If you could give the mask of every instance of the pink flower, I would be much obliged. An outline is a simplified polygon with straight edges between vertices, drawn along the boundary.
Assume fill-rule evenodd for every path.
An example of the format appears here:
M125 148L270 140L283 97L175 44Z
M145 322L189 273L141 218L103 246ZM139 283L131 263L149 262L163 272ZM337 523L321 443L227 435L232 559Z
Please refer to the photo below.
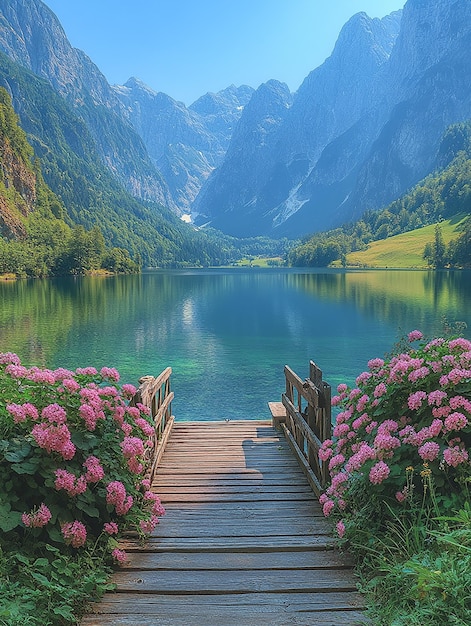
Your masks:
M329 463L329 467L330 471L333 468L343 464L345 461L345 457L341 454L337 454L330 459Z
M55 472L56 479L54 485L57 490L65 490L70 497L76 496L85 492L87 488L87 482L85 476L81 476L78 478L73 474L63 469L57 469Z
M8 352L6 353L0 353L0 364L2 364L9 365L7 364L19 365L21 364L20 359L15 353Z
M350 458L347 462L345 468L347 472L351 472L359 469L363 466L366 461L371 460L376 458L376 453L374 449L369 446L366 442L362 442L359 448Z
M390 469L387 464L382 461L377 462L371 469L369 475L369 479L372 484L380 484L388 477L390 473Z
M423 366L419 368L414 370L409 373L408 380L411 382L416 382L416 381L424 379L429 375L430 371L428 367Z
M122 387L122 392L125 397L130 398L131 398L136 394L137 390L135 386L131 384L123 384Z
M90 483L95 483L100 481L104 476L104 471L102 467L98 458L94 456L89 456L82 465L87 469L85 476L86 480Z
M41 412L41 416L43 419L52 423L60 424L64 424L67 420L67 414L64 408L59 405L55 403L45 407Z
M408 339L410 343L411 342L423 339L423 335L421 331L417 330L413 330L415 331L411 331L408 335Z
M153 436L155 431L154 430L153 426L143 418L139 417L135 421L136 426L148 437L152 437Z
M454 410L461 408L465 409L468 413L471 413L471 401L470 401L466 398L462 396L455 396L451 398L450 397L449 403L450 407Z
M423 391L417 391L409 396L408 401L408 405L411 410L418 410L422 405L423 399L427 398L427 394Z
M70 545L75 548L78 548L84 545L86 541L87 535L86 529L83 523L77 520L70 523L66 523L62 524L61 529L62 534L66 543L66 544Z
M12 415L14 419L14 423L20 423L26 421L26 414L23 405L19 405L14 403L6 405L6 410Z
M111 554L114 560L119 564L123 564L127 561L127 556L126 552L117 548L114 548Z
M446 431L458 431L464 429L468 424L468 420L465 415L459 412L453 412L446 418L444 423Z
M37 368L32 368L29 372L28 377L30 379L34 382L42 384L47 384L51 385L55 383L55 377L52 371L48 370L41 370Z
M119 373L115 368L103 367L102 367L100 371L100 374L104 377L102 378L107 378L116 382L118 382L120 378L120 374Z
M9 364L5 369L5 373L11 376L12 378L17 379L24 378L26 377L28 373L28 369L21 365L13 364Z
M336 528L339 538L343 538L344 535L346 530L344 522L341 520L336 524Z
M122 482L118 481L113 481L108 484L106 488L107 494L106 499L107 503L115 506L124 502L126 498L126 491L125 487Z
M97 391L100 397L110 399L108 398L114 399L119 397L119 391L113 386L108 386L104 387L100 387Z
M460 464L468 461L468 452L463 448L457 445L455 446L446 448L443 453L444 460L449 466L456 467Z
M128 459L134 456L138 456L144 454L144 447L143 443L141 439L137 437L125 437L120 446L122 450L124 458Z
M97 374L97 370L93 367L88 367L84 368L77 368L76 370L76 374L79 375L90 376L94 376Z
M357 386L359 386L364 383L372 377L372 376L371 372L362 372L356 379L355 383L356 381Z
M434 461L438 456L440 452L440 447L438 443L430 441L428 441L418 448L418 453L421 458L425 461Z
M340 423L342 424L338 424L334 427L333 432L334 437L340 437L348 433L350 429L349 425L346 423Z
M429 406L440 406L442 403L447 397L447 393L443 391L439 390L431 391L428 395L428 402Z
M37 510L30 513L23 513L22 518L23 524L27 527L44 527L50 520L52 516L50 511L48 507L43 503L42 503Z
M318 455L320 460L324 462L328 460L333 454L333 452L332 448L324 446L324 444L323 444L319 451Z
M334 500L328 499L323 505L323 513L325 517L328 517L334 508L335 506Z
M396 491L395 497L398 502L403 502L406 498L407 496L404 489L403 491L397 492Z
M458 339L451 340L448 345L448 346L450 350L454 350L455 348L459 348L463 351L470 351L471 349L471 342L463 338L456 338Z
M61 368L59 368L55 370L54 369L53 374L56 382L64 381L66 379L73 379L74 374L75 373L67 369Z
M379 383L375 388L374 393L374 397L377 398L381 397L387 393L387 388L385 384L383 383Z
M132 458L127 459L127 465L130 472L134 474L139 474L143 473L144 469L144 467L140 461L135 457L130 457Z
M376 436L374 441L374 445L377 450L392 450L396 448L400 447L401 443L399 439L389 434L383 433L378 432L377 436Z
M58 452L66 460L71 460L75 454L75 447L71 440L71 434L66 424L61 424L57 425L51 424L39 423L34 426L31 433L38 445L49 453L53 452Z
M110 523L105 523L103 527L104 532L110 535L117 534L118 534L119 531L118 526L115 522L108 522Z
M79 383L73 379L69 378L62 380L62 384L64 388L65 389L71 393L78 391L80 387Z
M368 367L373 370L377 369L381 369L384 365L384 360L380 358L375 358L368 361Z
M159 522L159 518L155 515L151 515L150 519L148 520L141 520L140 523L140 527L143 532L147 534L149 534L154 530L156 526Z

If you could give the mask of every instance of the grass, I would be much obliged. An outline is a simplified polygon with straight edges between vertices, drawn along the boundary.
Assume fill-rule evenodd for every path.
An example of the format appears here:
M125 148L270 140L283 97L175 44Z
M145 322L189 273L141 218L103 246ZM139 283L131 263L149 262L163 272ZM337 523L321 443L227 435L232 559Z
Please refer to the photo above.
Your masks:
M279 267L284 265L284 260L280 257L245 257L232 264L233 267L253 267L262 268L275 267Z
M347 255L347 266L351 267L427 269L427 264L423 258L423 253L427 243L433 243L435 232L435 224L394 236L383 240L372 242L366 250L354 252ZM444 242L448 244L451 240L456 239L460 233L460 226L465 218L463 214L450 219L440 222ZM337 261L333 266L340 266Z

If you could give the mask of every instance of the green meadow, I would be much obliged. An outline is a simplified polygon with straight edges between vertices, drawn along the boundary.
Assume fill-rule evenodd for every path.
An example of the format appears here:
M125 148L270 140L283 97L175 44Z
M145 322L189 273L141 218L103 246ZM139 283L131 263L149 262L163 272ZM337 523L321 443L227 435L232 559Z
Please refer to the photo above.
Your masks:
M349 253L347 257L347 267L394 268L404 268L421 269L426 268L427 264L423 257L424 250L427 243L433 243L435 234L435 224L427 226L382 240L376 241L369 244L366 250ZM446 244L459 236L461 225L465 218L463 214L440 222L443 239ZM337 261L333 266L340 266Z

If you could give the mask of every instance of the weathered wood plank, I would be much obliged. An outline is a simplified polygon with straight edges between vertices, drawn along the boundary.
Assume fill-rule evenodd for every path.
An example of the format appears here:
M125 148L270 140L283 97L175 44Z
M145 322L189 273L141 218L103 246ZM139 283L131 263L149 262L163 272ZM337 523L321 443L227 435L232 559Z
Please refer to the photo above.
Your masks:
M258 570L262 569L283 570L299 569L312 570L331 568L348 569L352 567L352 561L345 555L335 550L330 551L323 551L287 552L283 551L269 552L257 552L239 553L235 552L213 553L198 552L184 553L162 553L156 554L149 551L141 551L129 554L123 570L187 570L191 571L198 570ZM289 576L288 571L284 574Z
M225 537L212 536L200 537L188 537L176 538L151 536L147 542L148 548L158 552L171 551L175 552L192 550L193 551L221 552L230 551L256 551L275 552L281 549L287 551L323 550L333 548L334 542L330 535L323 533L319 534L301 537L294 537L290 535L273 537L255 537L251 536ZM124 550L134 551L140 546L132 541L122 541Z
M320 569L315 571L299 569L289 571L289 576L281 576L279 571L275 571L271 570L231 570L207 571L193 570L189 571L183 570L142 570L137 572L119 571L113 575L112 581L117 584L120 591L142 593L192 594L205 593L242 593L265 592L274 593L302 591L312 593L316 593L322 590L334 589L338 591L356 591L356 585L350 571L335 569Z
M182 594L178 596L153 594L144 596L144 601L139 603L136 607L136 613L141 615L158 613L158 607L165 607L181 600L182 604L195 604L197 599L199 607L232 608L240 607L253 608L262 613L309 611L322 613L329 610L354 610L364 607L362 595L348 592L340 592L330 591L313 594L300 592L295 594L283 592L275 594L262 593L258 592L249 594L200 594L196 596ZM108 594L106 600L94 608L96 612L100 611L107 612L111 614L120 611L121 607L128 606L130 609L135 601L135 596L127 593Z
M289 527L289 535L293 536L313 534L329 534L330 529L326 524L325 520L320 517L283 518L283 525L274 516L254 519L249 517L233 519L228 519L220 516L216 518L197 518L193 516L173 516L170 520L166 519L161 523L152 536L164 538L190 537L197 538L201 537L206 538L208 534L208 523L212 526L211 532L213 537L241 537L241 523L244 522L244 536L265 537L285 537ZM133 540L135 535L129 533L128 538Z
M130 555L127 564L113 575L118 592L106 594L103 600L83 622L81 626L197 626L267 625L282 626L297 624L308 626L353 626L363 620L363 600L357 591L351 561L335 549L330 527L284 437L265 421L192 424L175 424L164 454L153 481L153 488L160 496L167 512L144 546L130 536L121 545Z
M184 626L204 624L204 626L239 626L243 624L250 626L320 626L358 626L366 623L365 618L360 611L330 611L325 613L309 612L262 613L246 607L240 608L235 606L228 609L223 606L210 610L206 607L202 608L192 603L185 608L180 601L172 610L166 605L165 613L156 608L156 613L149 615L139 615L138 620L128 615L102 615L88 618L83 622L83 626Z

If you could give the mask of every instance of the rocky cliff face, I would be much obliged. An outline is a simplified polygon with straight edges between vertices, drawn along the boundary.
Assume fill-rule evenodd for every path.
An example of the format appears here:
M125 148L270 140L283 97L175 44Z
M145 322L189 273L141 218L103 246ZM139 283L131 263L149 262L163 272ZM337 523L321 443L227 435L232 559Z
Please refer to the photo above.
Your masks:
M0 93L0 235L7 238L22 238L25 234L25 218L34 210L37 196L37 180L30 161L32 150L27 142L25 133L18 125L18 119L11 105L11 101L6 91L2 89Z
M284 98L276 124L271 127L268 141L264 138L260 146L247 150L242 148L246 139L244 127L257 127L266 114L263 107L248 105L235 132L224 163L213 175L196 201L194 209L200 221L205 215L207 220L224 230L229 229L227 215L231 215L230 233L272 233L277 226L283 223L305 203L302 188L326 146L358 121L372 106L371 94L380 69L389 57L399 30L400 13L396 13L382 20L369 18L366 14L360 13L352 18L342 30L332 55L306 78L293 99ZM272 103L265 99L264 107L268 110L280 97L275 90ZM256 136L252 134L249 141L252 147Z
M217 94L207 94L196 102L189 108L164 93L157 93L136 78L132 78L123 86L117 86L113 88L124 107L129 120L144 141L149 154L168 184L172 198L180 213L189 213L191 205L202 185L214 168L221 163L226 151L234 126L254 90L249 87L237 88L233 86Z
M95 141L104 163L134 196L171 205L172 203L166 184L148 155L142 140L124 117L121 103L101 72L83 52L71 46L59 22L51 10L39 0L0 0L0 50L6 53L10 58L48 81L86 123Z
M381 20L372 20L364 14L355 15L343 28L331 57L308 76L294 97L293 104L279 128L273 150L264 155L265 162L274 164L272 171L285 172L296 171L298 177L285 176L284 197L261 207L259 198L270 174L250 188L251 206L261 208L250 215L252 233L296 236L333 227L360 216L364 210L381 208L398 197L434 169L440 140L448 125L471 118L471 67L468 61L471 38L471 4L465 0L409 0L402 11ZM232 183L228 172L222 185L224 163L213 175L195 203L196 212L216 211L216 223L225 229L218 207L226 211L222 198L231 197L232 213L239 212L246 219L247 191L243 182ZM213 202L213 188L217 188L218 203ZM234 184L244 188L239 192L233 190ZM250 162L244 165L250 171Z
M193 208L196 223L203 224L209 222L213 226L231 234L246 236L258 231L262 225L265 208L277 203L286 194L287 182L287 173L281 169L276 173L277 133L286 116L292 101L291 93L286 85L272 79L258 88L245 108L242 116L235 129L223 163L210 178L197 200ZM254 196L254 189L258 189L258 196Z

